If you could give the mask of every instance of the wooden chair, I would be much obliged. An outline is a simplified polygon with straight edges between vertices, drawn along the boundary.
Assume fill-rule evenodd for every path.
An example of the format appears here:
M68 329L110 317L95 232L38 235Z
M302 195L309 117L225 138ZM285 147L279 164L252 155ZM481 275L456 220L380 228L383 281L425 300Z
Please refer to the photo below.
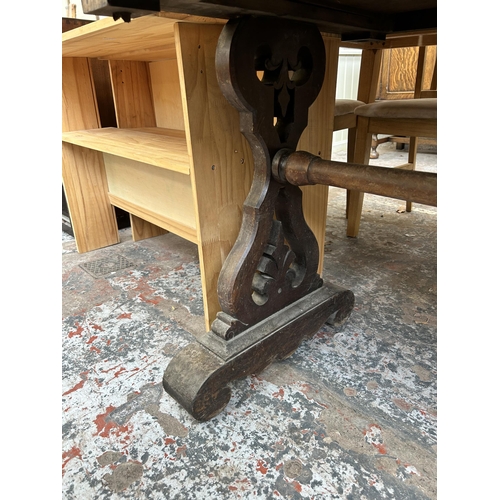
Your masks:
M437 137L437 98L422 98L420 99L408 99L380 101L357 107L354 111L357 119L355 147L353 157L353 163L368 164L370 155L372 134L376 133L404 135L410 137ZM347 237L354 237L358 235L363 203L364 193L359 191L351 191L348 197L347 226ZM416 164L410 162L395 168L402 168L414 170Z
M423 46L418 48L414 89L411 96L416 99L421 98L437 98L437 55L432 66L432 51L429 55L430 50L430 46ZM377 150L378 145L385 142L394 142L398 148L403 149L405 144L409 144L409 150L408 163L415 163L416 159L417 145L417 138L411 138L405 137L400 134L386 137L379 139L376 132L372 138L372 145L370 158L375 159L379 158L379 154ZM431 81L427 83L427 87L424 81L431 75ZM411 211L411 203L409 206L407 211ZM432 139L430 143L436 143ZM430 139L426 138L427 142Z

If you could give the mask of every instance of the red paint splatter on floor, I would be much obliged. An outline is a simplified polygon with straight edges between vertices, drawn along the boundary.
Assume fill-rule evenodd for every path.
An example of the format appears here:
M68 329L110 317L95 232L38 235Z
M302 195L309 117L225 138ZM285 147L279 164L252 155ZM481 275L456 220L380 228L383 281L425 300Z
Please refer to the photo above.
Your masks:
M292 484L296 491L300 493L302 490L301 484L299 482L295 481L293 481Z
M97 336L94 336L90 337L88 341L85 343L89 344L93 343L98 337Z
M114 377L115 378L116 378L121 374L124 372L126 372L126 368L125 367L121 367L118 371L115 372Z
M284 389L282 388L280 388L279 391L272 394L274 398L283 398L284 396Z
M367 442L373 446L381 454L387 454L387 449L385 445L382 441L381 433L382 429L380 425L373 423L363 433Z
M106 422L106 417L116 408L113 406L108 406L103 414L98 414L94 422L97 428L97 435L99 435L103 432L102 436L109 437L109 430L114 426L114 422Z
M102 373L107 373L115 369L119 366L121 365L118 365L120 364L116 365L106 370L101 370Z
M118 316L118 319L131 319L131 317L132 313L123 313Z
M62 456L63 461L62 466L62 473L64 476L65 470L64 472L65 467L70 460L77 457L81 459L82 458L81 451L78 447L74 446L69 450L63 453Z
M71 389L70 389L64 393L63 392L63 396L65 396L82 388L85 382L85 380L82 380Z
M65 396L82 388L88 377L88 371L80 373L80 377L83 379L72 388L62 394L62 396Z
M228 485L228 489L231 491L237 491L238 489L237 487L233 486L230 485L229 487Z
M160 302L160 299L156 299L149 297L143 293L142 292L139 296L140 299L144 302L156 305Z
M95 330L104 331L102 327L101 326L96 324L92 324L92 328Z
M263 475L267 474L268 468L264 466L264 462L263 461L259 459L257 463L257 470L263 474Z
M183 446L177 448L176 453L177 456L180 457L186 457L187 445L183 445Z
M175 444L175 440L171 438L165 438L165 445Z
M124 433L128 433L130 429L128 425L121 426L112 420L108 420L109 414L116 408L111 405L107 407L105 412L97 415L97 416L94 420L97 430L98 431L94 434L103 437L109 437L111 431L115 429L118 434Z
M91 346L90 349L90 351L96 352L98 354L102 353L101 352L101 350L94 346Z
M140 368L137 367L130 370L131 375L127 378L131 378L129 377L133 376L134 372L136 372L140 371Z
M69 332L68 337L71 338L78 335L79 336L81 336L84 330L84 328L80 325L77 322L77 328L75 331Z
M374 429L377 429L379 431L381 431L381 427L377 424L372 424L374 423L370 424L368 428L363 431L363 433L365 437L371 435L372 435L378 431L374 431Z

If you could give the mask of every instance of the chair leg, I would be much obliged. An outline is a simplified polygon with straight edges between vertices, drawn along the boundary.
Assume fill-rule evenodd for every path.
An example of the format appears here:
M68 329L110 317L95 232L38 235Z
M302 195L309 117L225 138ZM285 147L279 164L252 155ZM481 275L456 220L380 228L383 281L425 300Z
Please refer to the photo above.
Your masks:
M347 162L352 163L354 160L354 154L356 134L356 128L348 128L347 151ZM346 190L346 213L345 215L347 219L349 215L349 208L350 190Z
M370 159L377 159L379 158L379 154L377 150L379 143L378 138L378 134L374 134L372 135L371 146Z
M359 229L364 198L364 194L363 192L351 190L349 195L348 210L348 219L346 235L353 238L358 236Z
M347 150L347 161L349 162L353 162L354 160L355 147L356 133L356 128L350 128L348 129Z
M409 145L408 162L411 166L411 170L415 170L418 142L418 138L416 137L410 137ZM406 201L406 212L411 212L412 210L412 202L410 201Z
M369 165L372 134L368 133L369 119L362 117L358 117L355 144L353 156L353 163ZM363 192L351 190L348 199L348 207L347 228L346 233L348 237L357 237L359 230L361 216L364 196Z

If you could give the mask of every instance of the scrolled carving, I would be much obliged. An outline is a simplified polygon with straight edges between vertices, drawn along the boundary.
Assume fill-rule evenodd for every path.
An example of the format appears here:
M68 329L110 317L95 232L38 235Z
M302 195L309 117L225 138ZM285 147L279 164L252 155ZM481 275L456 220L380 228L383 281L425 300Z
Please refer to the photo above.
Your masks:
M295 255L285 243L281 221L274 220L272 226L270 237L253 278L252 285L253 294L252 295L254 302L259 305L265 304L270 296L287 292L288 288L292 287L298 276L300 281L300 274L294 269Z
M252 147L255 169L252 187L243 207L242 227L238 238L221 271L218 285L219 299L222 311L226 316L219 315L212 328L219 336L228 339L322 285L317 272L319 251L315 237L305 222L302 210L302 194L299 188L274 180L271 170L272 157L281 149L293 151L307 123L308 109L319 93L324 78L325 52L322 38L316 26L292 21L248 17L231 20L226 24L219 40L216 58L218 82L225 96L240 111L240 128Z

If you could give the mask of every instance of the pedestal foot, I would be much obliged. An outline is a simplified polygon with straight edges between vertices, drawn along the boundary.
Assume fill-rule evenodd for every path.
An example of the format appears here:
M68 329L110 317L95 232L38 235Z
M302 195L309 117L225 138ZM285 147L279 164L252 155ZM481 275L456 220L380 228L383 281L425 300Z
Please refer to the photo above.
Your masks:
M209 420L225 408L231 397L231 392L228 385L233 380L261 372L274 361L283 359L291 355L299 346L303 339L312 337L327 320L334 315L336 324L341 324L350 316L354 303L354 296L352 292L333 285L324 285L317 290L300 299L245 331L245 334L228 341L210 331L197 342L189 345L177 354L170 363L164 373L163 382L164 389L188 411L194 418L200 421Z

